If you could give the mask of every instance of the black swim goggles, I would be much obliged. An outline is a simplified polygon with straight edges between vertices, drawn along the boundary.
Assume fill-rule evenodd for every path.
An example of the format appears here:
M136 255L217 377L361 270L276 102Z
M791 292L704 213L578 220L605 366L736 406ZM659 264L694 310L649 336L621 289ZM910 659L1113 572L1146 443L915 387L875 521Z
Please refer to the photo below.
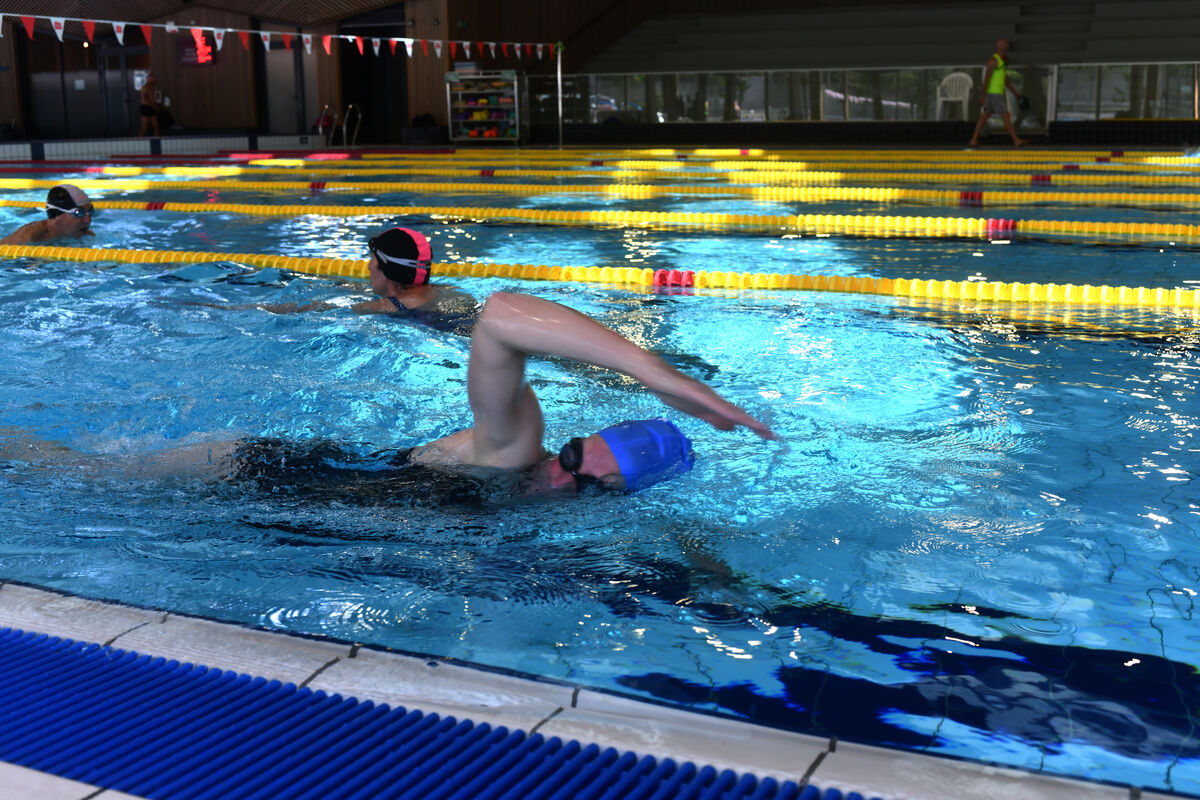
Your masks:
M575 481L577 492L582 493L586 487L600 484L599 479L594 476L580 474L579 470L583 463L583 451L584 439L577 437L572 439L561 448L558 458L558 462L562 469L573 477Z
M85 216L95 216L95 211L94 206L90 203L84 206L79 206L68 209L47 203L46 210L53 210L69 214L80 219Z

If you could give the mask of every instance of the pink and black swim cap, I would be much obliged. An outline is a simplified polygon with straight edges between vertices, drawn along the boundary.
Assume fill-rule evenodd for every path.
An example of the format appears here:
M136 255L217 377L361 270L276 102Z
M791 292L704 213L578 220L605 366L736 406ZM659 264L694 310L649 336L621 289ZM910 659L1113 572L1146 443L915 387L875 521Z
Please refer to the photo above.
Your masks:
M406 285L419 285L428 283L432 258L431 246L426 238L420 233L410 229L397 227L388 230L368 241L369 252L376 258L380 271L390 280Z

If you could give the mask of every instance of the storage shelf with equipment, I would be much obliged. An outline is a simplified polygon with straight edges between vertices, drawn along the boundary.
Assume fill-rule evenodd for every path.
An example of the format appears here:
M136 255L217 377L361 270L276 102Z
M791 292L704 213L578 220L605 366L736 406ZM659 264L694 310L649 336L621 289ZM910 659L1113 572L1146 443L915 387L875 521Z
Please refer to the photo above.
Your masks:
M512 70L489 72L446 72L447 98L449 115L449 137L453 141L519 142L521 138L522 120L518 75Z

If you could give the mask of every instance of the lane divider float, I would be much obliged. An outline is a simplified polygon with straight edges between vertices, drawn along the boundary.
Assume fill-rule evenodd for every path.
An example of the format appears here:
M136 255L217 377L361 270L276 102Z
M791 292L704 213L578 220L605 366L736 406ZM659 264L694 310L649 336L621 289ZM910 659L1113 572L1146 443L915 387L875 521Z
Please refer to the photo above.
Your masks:
M1037 205L1062 203L1102 206L1118 205L1152 207L1200 205L1200 193L1065 192L1015 191L978 191L911 189L898 187L784 187L776 186L615 184L607 186L554 184L543 185L498 183L251 181L220 180L166 181L113 178L109 179L77 179L73 183L86 191L107 192L223 190L265 192L291 192L354 191L366 194L407 193L474 193L532 196L548 194L611 195L629 198L647 198L685 195L723 197L734 196L769 202L837 202L913 203L967 207ZM25 190L53 187L62 181L0 178L0 189Z
M1027 304L1054 304L1188 310L1200 312L1200 290L1138 287L885 278L720 271L687 271L626 267L571 267L540 265L473 263L434 263L430 270L439 276L497 278L631 285L640 287L719 288L746 290L790 290L869 294L900 297ZM319 275L365 278L367 274L367 261L256 254L6 245L0 246L0 258L34 258L77 262L180 263L231 262Z
M813 214L797 215L757 215L690 212L596 211L478 207L275 205L123 201L93 201L98 210L169 211L183 213L228 213L261 216L319 216L342 217L367 216L425 216L437 219L487 220L545 225L639 227L663 230L857 235L880 237L942 237L991 239L1055 235L1133 239L1187 244L1200 241L1200 225L1155 223L1066 220L1028 220L983 218ZM43 204L37 201L0 200L0 207L41 208Z

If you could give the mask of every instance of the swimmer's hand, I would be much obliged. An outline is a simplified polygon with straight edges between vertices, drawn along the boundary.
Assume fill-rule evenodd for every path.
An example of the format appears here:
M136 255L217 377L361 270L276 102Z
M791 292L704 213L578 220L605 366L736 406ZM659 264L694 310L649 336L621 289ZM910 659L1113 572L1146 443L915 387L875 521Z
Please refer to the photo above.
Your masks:
M678 372L664 363L665 371L656 370L659 374L648 375L641 379L644 385L666 404L671 407L707 422L719 430L732 430L738 427L746 427L764 439L773 440L779 438L768 426L737 406L725 400L706 384Z

